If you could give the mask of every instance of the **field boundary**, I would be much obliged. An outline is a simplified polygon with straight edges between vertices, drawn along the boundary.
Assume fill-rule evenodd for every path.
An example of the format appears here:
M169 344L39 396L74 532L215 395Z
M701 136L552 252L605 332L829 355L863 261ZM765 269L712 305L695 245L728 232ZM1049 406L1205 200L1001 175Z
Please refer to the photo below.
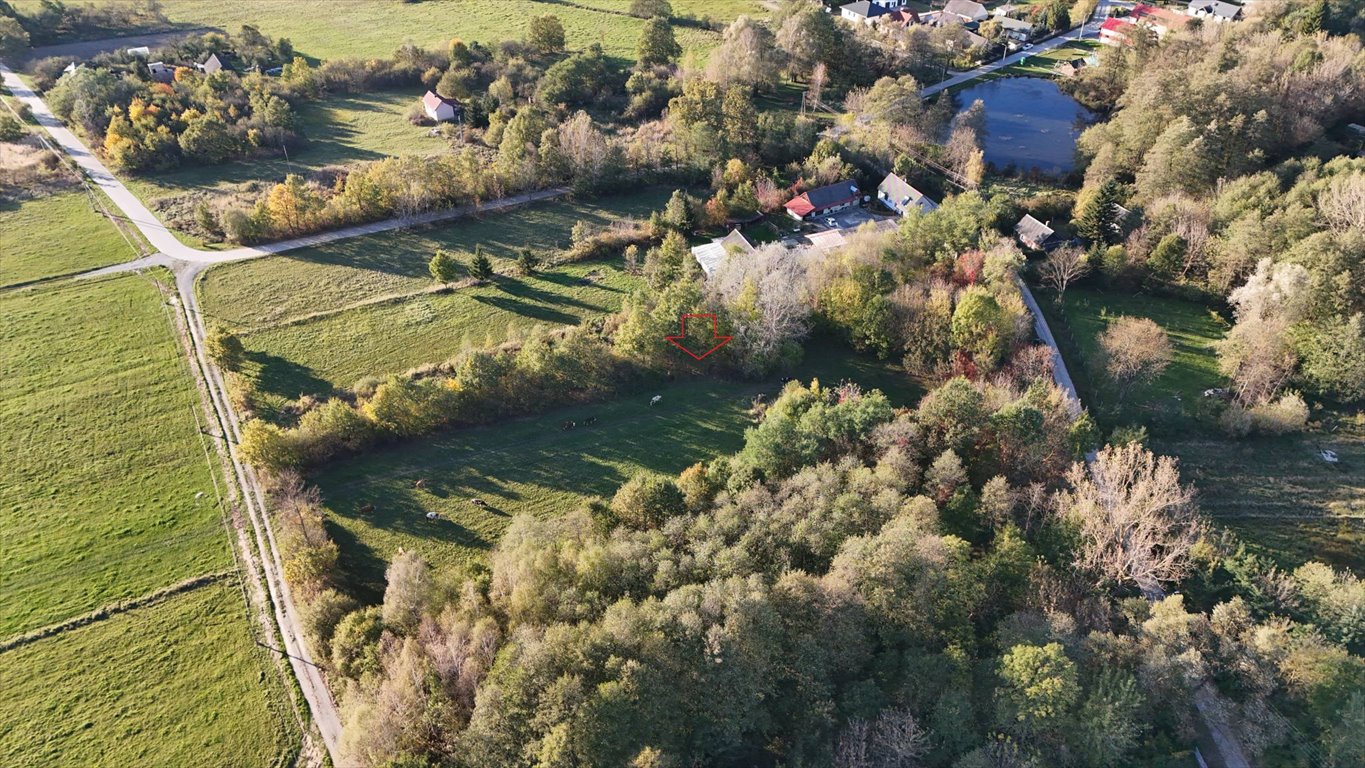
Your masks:
M202 574L140 596L102 606L88 613L74 617L0 641L0 653L4 653L65 632L93 624L123 613L156 605L172 597L222 581L236 575L236 571L230 570Z

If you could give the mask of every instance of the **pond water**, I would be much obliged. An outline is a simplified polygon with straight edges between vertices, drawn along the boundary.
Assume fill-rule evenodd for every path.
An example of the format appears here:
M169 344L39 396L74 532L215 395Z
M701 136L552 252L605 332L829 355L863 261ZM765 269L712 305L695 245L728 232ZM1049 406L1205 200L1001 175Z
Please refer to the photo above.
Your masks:
M1094 115L1065 93L1052 80L1032 77L1011 77L979 83L956 93L956 101L960 112L979 99L985 104L985 136L981 139L986 161L1001 171L1012 165L1019 171L1037 170L1046 174L1064 174L1075 167L1075 142L1082 129L1094 120Z

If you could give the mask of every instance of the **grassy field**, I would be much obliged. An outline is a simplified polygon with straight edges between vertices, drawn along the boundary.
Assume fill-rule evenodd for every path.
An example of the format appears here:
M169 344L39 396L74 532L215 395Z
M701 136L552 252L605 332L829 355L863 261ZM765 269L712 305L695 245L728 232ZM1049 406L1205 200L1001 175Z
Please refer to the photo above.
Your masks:
M1098 41L1072 41L1052 49L1036 54L1031 54L1023 60L1000 71L1002 74L1052 77L1056 75L1054 68L1058 63L1085 56L1095 52L1102 46Z
M112 768L200 765L266 768L287 765L297 748L298 731L284 705L286 693L263 650L256 647L247 631L240 592L233 582L221 582L0 654L0 760L5 766L108 766Z
M1049 296L1039 296L1083 398L1105 427L1125 424L1146 425L1154 452L1180 457L1183 477L1198 489L1203 510L1236 532L1252 546L1291 567L1316 558L1365 573L1365 479L1359 468L1365 465L1365 414L1336 413L1320 408L1310 417L1322 427L1301 435L1231 439L1221 432L1215 420L1217 404L1201 396L1205 389L1226 385L1218 370L1214 344L1227 328L1223 319L1202 305L1177 299L1072 288L1060 312ZM1175 349L1175 361L1155 383L1131 394L1128 403L1118 404L1113 389L1098 368L1097 335L1120 315L1148 317L1168 331ZM1342 461L1337 466L1323 462L1316 452L1324 446L1339 452Z
M0 261L0 287L91 269L128 260L136 256L114 226L92 209L86 194L79 188L17 203L0 200Z
M251 333L243 337L253 362L250 372L266 394L291 399L305 393L316 394L351 385L364 376L398 373L423 364L443 362L466 348L487 348L523 335L535 327L560 327L617 311L639 279L626 274L616 262L585 262L540 272L528 277L499 277L489 284L371 305Z
M1039 301L1062 336L1063 351L1082 399L1106 427L1134 423L1145 424L1155 434L1209 429L1213 403L1202 397L1202 391L1227 384L1218 370L1215 346L1227 327L1225 320L1214 311L1198 303L1150 295L1072 288L1066 293L1059 324L1059 310L1051 296L1040 294ZM1098 343L1099 334L1122 315L1149 318L1166 330L1174 350L1174 360L1162 375L1150 385L1134 388L1125 404L1117 401L1117 392L1103 371Z
M314 478L329 506L329 528L341 548L341 564L357 594L371 601L381 597L385 563L399 547L419 550L440 570L457 570L482 557L517 513L549 518L570 511L589 496L608 495L633 474L644 469L673 475L693 463L736 451L751 420L746 411L757 393L775 394L781 386L777 381L737 383L687 379L612 402L569 408L492 427L451 431L426 439L413 441L331 465ZM829 384L847 378L883 389L897 406L915 404L921 391L896 367L841 352L829 345L817 345L794 374L804 380L817 376ZM568 418L579 421L593 415L600 419L595 425L562 432L558 425ZM489 507L470 505L470 497L484 498ZM664 397L657 407L647 405L653 393ZM416 479L426 479L425 490L414 489ZM439 512L441 519L426 520L427 511ZM359 508L372 503L375 511L361 514Z
M272 36L289 38L300 53L318 59L389 56L402 42L442 48L453 38L491 43L524 37L531 17L549 12L559 17L565 28L567 47L576 50L598 42L609 54L633 61L635 45L645 21L625 15L626 0L587 0L574 5L526 0L506 0L496 3L473 0L429 0L419 3L396 3L385 0L311 0L306 7L260 0L225 3L218 0L163 0L164 11L172 21L183 24L216 26L234 32L247 23ZM764 15L760 3L747 0L675 0L674 11L727 20L742 13ZM679 42L686 48L709 48L719 39L716 33L680 26L677 31Z
M497 269L507 267L520 248L528 246L538 251L558 250L569 245L570 233L577 220L600 226L628 217L643 218L664 205L672 191L656 187L628 197L611 197L594 200L545 202L483 217L461 219L433 228L392 232L341 241L321 247L298 250L288 254L215 267L204 274L198 287L205 315L233 327L247 328L271 324L321 311L332 310L384 295L417 291L432 286L427 264L438 247L450 250L467 263L476 245L482 245Z
M127 276L0 295L0 378L8 387L0 414L0 539L5 542L4 577L0 584L0 636L7 637L226 566L231 561L218 513L213 506L213 482L190 409L196 396L155 287L141 277Z

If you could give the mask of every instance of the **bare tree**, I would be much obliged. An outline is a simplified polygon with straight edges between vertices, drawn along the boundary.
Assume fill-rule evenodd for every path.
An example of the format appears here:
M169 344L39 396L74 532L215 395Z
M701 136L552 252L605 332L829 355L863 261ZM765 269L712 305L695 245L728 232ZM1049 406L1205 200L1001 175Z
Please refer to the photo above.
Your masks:
M1043 282L1051 287L1056 293L1056 303L1061 304L1067 287L1073 282L1083 277L1089 272L1090 266L1085 253L1078 247L1069 245L1054 249L1039 267L1039 272Z
M1323 217L1331 228L1342 233L1350 231L1365 232L1365 173L1355 173L1334 178L1327 191L1320 196L1318 206Z
M1119 401L1125 400L1134 384L1150 382L1158 377L1170 364L1173 354L1169 338L1163 329L1150 319L1123 316L1117 319L1099 337L1106 373L1118 388Z
M711 302L726 307L731 321L735 348L743 351L741 358L753 373L766 370L779 359L790 343L802 339L809 329L808 320L812 306L811 267L820 262L811 251L802 249L788 250L776 244L768 244L748 254L736 255L722 263L706 283L706 295Z
M1218 346L1220 370L1232 380L1237 399L1245 405L1254 406L1272 398L1288 380L1297 364L1297 356L1288 338L1289 328L1305 316L1310 295L1308 271L1302 265L1290 263L1274 263L1267 257L1261 260L1245 284L1232 291L1229 297L1237 322Z
M816 105L822 104L822 97L823 89L827 81L827 68L824 62L820 61L815 64L812 71L809 83L809 96L811 101Z
M1181 484L1176 459L1156 456L1137 443L1120 446L1106 446L1088 466L1077 462L1067 476L1071 488L1057 495L1057 511L1077 532L1081 541L1077 549L1077 567L1095 577L1097 583L1134 584L1150 597L1161 594L1163 584L1175 583L1190 571L1189 551L1202 534L1204 525L1196 506L1192 488Z
M929 750L928 730L921 727L911 712L905 709L889 709L882 712L873 725L870 745L873 764L879 768L914 768Z
M868 746L869 726L867 722L857 718L853 718L849 722L840 737L836 750L834 762L835 768L872 768L867 754Z

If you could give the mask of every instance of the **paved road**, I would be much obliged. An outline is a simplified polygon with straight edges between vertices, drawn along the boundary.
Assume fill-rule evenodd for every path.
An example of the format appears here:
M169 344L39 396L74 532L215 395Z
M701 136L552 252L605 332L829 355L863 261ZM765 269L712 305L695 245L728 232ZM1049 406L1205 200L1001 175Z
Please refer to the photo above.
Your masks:
M1031 49L1020 51L972 70L965 72L924 88L920 92L921 98L926 98L939 92L1017 63L1026 57L1054 49L1074 40L1098 37L1100 26L1107 17L1110 0L1101 0L1096 10L1086 24L1044 41L1034 44Z
M7 90L30 108L37 122L93 183L99 187L157 251L149 256L84 273L84 278L134 271L162 265L175 273L179 301L185 312L198 363L212 406L229 441L226 450L243 495L243 501L252 526L282 642L311 713L334 765L341 765L338 751L341 735L341 720L324 675L313 661L301 627L300 614L283 574L282 561L267 511L264 494L253 470L237 455L236 444L240 435L240 422L228 399L222 374L203 353L206 330L193 288L197 275L212 264L255 258L358 236L400 229L567 195L567 188L544 190L492 201L480 206L467 206L367 224L257 246L220 251L202 251L180 242L165 224L119 181L72 131L53 115L44 101L21 81L16 73L0 62L0 75Z

